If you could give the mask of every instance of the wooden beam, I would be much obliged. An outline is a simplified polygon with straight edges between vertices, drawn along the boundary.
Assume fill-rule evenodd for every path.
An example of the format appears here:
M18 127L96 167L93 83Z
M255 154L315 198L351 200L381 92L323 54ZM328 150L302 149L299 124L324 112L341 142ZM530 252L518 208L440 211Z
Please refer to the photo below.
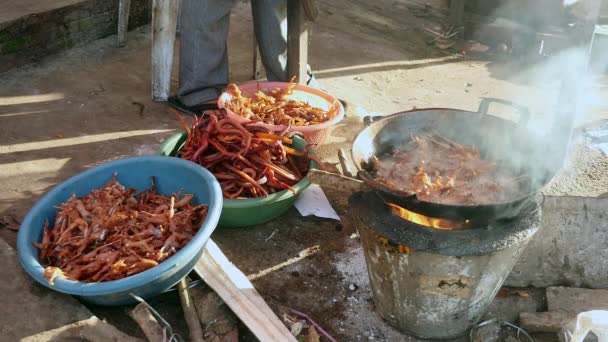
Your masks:
M519 318L519 324L521 328L529 332L560 332L563 327L572 320L576 318L576 314L565 312L555 311L557 312L539 312L531 313L521 312Z
M287 43L287 62L288 78L291 80L295 75L297 82L303 84L307 83L308 47L308 27L302 5L300 0L287 0L287 7L288 34Z
M260 341L297 341L283 323L269 307L244 274L230 262L219 248L213 241L209 240L201 257L193 269L220 297Z

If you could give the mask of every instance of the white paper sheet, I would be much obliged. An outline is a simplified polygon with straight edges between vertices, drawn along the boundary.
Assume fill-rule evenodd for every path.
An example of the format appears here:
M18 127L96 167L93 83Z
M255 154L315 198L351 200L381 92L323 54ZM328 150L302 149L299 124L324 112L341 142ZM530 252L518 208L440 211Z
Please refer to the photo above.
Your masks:
M601 144L597 144L593 145L596 146L594 147L600 150L604 153L604 155L608 156L608 143L599 143Z
M295 203L295 206L302 216L308 216L312 215L317 217L341 220L329 202L326 196L320 186L316 184L311 184L307 189L303 191L299 198Z

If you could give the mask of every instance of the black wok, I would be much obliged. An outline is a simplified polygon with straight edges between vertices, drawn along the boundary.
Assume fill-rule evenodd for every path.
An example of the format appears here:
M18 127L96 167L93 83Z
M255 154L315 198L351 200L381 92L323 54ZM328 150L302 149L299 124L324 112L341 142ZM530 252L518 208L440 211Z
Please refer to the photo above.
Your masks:
M431 217L443 218L458 221L470 220L471 222L480 223L496 220L514 218L521 214L523 208L530 208L525 204L552 179L561 162L558 158L550 158L544 153L547 142L542 138L531 133L526 127L529 114L526 109L503 100L493 99L483 99L478 112L438 108L414 110L381 117L360 132L354 141L352 149L353 160L358 169L358 177L375 190L383 200L391 202L409 210ZM527 176L514 197L499 203L484 203L472 205L465 204L459 205L435 203L419 200L414 192L402 191L390 187L375 180L369 167L371 159L392 155L394 151L410 143L411 137L431 134L438 135L461 144L476 145L483 157L497 161L501 168L509 168L513 174ZM497 102L513 106L520 114L517 122L486 114L491 102Z

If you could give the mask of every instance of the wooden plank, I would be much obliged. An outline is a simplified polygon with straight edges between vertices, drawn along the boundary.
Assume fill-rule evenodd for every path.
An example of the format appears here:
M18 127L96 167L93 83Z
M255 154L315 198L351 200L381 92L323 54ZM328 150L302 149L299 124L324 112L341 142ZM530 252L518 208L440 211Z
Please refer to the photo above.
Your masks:
M290 80L295 76L297 81L302 84L307 83L308 47L308 28L301 2L298 0L287 0L287 19L288 27L287 50L287 64L288 76Z
M178 0L153 0L152 9L152 61L151 65L152 95L153 100L158 101L165 101L169 98L171 75L173 61L174 45L177 23L177 18Z
M546 293L548 306L548 311L568 311L577 314L581 312L593 310L608 310L608 290L598 289L590 289L566 287L550 287L546 289Z
M214 242L209 240L201 257L193 269L222 299L260 341L297 341L295 338L265 302L244 274L230 262Z
M519 326L529 332L559 332L567 323L576 318L576 314L567 312L556 311L552 312L541 312L531 313L521 312L519 318Z
M118 19L118 34L117 32L118 47L125 47L125 37L128 30L128 25L130 8L131 0L120 0L119 4Z

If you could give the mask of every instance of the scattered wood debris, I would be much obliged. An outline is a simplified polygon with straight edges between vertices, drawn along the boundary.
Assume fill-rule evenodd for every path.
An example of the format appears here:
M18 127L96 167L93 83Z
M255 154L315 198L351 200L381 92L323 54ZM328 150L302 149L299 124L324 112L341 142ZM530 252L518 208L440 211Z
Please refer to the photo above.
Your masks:
M442 50L446 50L452 48L457 42L461 32L461 28L456 28L453 24L447 29L442 28L444 27L436 28L423 27L423 30L430 34L434 36L434 38L426 43L430 45L434 44L438 48Z
M306 335L305 342L320 342L320 335L318 334L316 329L314 325L310 325L308 329L308 334Z
M498 291L497 296L500 297L518 296L521 297L529 297L529 293L527 291L519 289L514 289L503 287Z
M163 329L159 323L153 315L146 304L140 303L131 311L130 315L137 323L149 342L164 342L164 335Z

